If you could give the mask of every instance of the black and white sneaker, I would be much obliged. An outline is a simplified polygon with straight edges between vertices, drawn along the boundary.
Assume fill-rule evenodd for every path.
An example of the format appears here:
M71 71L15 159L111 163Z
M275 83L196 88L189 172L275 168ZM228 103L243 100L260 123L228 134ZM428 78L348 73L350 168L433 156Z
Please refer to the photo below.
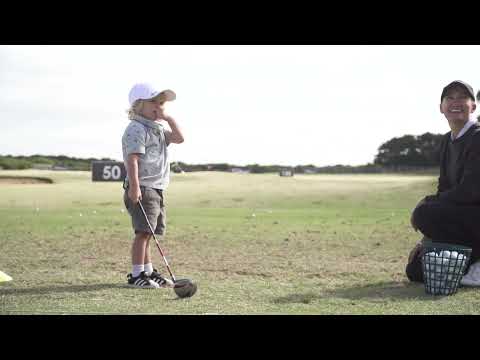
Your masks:
M138 277L133 277L131 273L127 275L128 283L129 287L142 288L146 288L150 289L155 288L160 288L160 286L148 276L145 272L141 272Z
M165 288L166 287L174 287L174 285L173 281L164 277L155 269L153 269L153 271L150 275L151 280L152 280L161 287Z

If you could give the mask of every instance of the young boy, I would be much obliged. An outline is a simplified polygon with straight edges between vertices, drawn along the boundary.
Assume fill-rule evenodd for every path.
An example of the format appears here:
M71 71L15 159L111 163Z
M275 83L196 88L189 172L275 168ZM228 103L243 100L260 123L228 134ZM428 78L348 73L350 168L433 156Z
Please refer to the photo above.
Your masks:
M149 84L141 83L133 86L129 94L129 101L131 106L128 112L130 123L127 127L122 138L123 157L127 173L124 186L124 203L131 217L133 227L135 234L131 250L132 258L132 271L127 277L128 285L140 288L149 288L172 287L173 282L159 274L157 270L153 268L150 255L150 240L152 235L139 205L140 200L155 234L164 236L166 226L166 214L164 200L164 191L168 188L170 168L167 149L168 145L172 143L179 144L184 141L184 137L175 120L164 112L165 101L174 101L177 95L171 90L157 91ZM165 120L169 125L172 131L167 131L158 120Z

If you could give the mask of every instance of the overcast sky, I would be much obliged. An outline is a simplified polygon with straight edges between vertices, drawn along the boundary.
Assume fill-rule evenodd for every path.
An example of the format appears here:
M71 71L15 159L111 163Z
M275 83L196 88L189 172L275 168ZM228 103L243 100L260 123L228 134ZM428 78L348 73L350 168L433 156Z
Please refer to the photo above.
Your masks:
M186 139L185 144L170 146L171 160L190 163L273 164L287 165L312 164L319 166L340 164L357 165L372 162L379 146L389 139L407 134L442 133L449 131L447 120L438 112L442 87L456 78L469 82L477 92L480 85L480 46L198 46L98 46L0 46L0 107L2 124L0 154L25 155L37 154L122 159L121 138L127 124L128 93L132 85L138 82L150 82L160 89L174 89L178 99L167 106L167 110L181 126Z

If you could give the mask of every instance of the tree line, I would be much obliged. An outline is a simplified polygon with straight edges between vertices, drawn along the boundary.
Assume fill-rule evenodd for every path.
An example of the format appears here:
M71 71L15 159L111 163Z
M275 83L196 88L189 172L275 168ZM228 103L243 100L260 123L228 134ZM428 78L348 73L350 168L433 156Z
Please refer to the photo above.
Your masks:
M379 148L374 160L374 164L382 166L406 166L429 167L439 166L440 158L440 147L443 136L442 134L432 134L428 132L420 136L406 135L400 137L396 137L382 144Z
M200 164L189 164L182 162L173 163L171 168L173 172L215 171L261 173L277 172L288 169L296 173L376 173L388 171L413 171L417 169L433 168L439 166L440 156L440 145L443 135L427 133L418 136L408 135L393 138L381 144L375 157L373 163L358 166L338 165L319 167L312 165L300 165L289 167L278 165L269 165L251 164L244 166L238 166L226 163ZM108 158L97 159L93 158L86 159L64 156L52 156L40 155L24 156L0 155L0 168L7 169L19 169L42 168L91 171L91 162L97 160L116 161Z
M62 155L58 156L40 155L24 156L0 155L0 167L7 170L39 168L49 169L60 169L77 170L90 171L92 161L102 160L115 161L107 158L97 159L93 158L81 159L83 158L70 157Z

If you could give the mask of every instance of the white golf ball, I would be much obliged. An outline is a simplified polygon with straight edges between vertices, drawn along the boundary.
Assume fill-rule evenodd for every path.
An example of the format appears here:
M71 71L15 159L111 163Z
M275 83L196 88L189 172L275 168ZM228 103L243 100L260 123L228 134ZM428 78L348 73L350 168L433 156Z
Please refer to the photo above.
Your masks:
M458 258L459 255L458 252L454 251L452 251L450 255L452 259L453 257L454 259Z
M432 252L428 253L427 252L424 256L424 259L425 263L434 264L435 264L436 256L436 254Z
M446 250L444 250L440 252L439 255L441 257L446 258L450 258L451 254L450 251Z
M441 289L440 292L442 295L448 295L449 294L449 290L447 289Z
M82 217L83 216L80 212L79 216Z

